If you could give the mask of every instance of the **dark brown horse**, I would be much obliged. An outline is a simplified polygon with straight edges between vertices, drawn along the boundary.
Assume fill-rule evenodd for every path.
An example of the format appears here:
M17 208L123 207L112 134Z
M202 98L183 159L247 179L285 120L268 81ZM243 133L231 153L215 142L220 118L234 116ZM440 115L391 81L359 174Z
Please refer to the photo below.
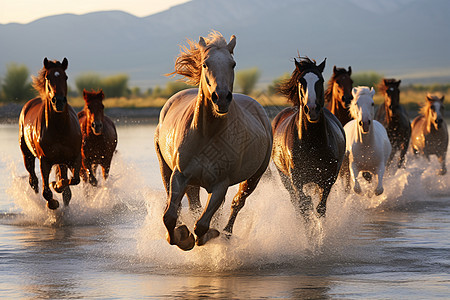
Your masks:
M81 133L76 113L67 102L67 76L65 71L69 63L65 57L63 62L55 61L49 61L45 58L43 67L37 77L33 78L33 86L39 92L40 96L27 102L22 109L19 122L20 128L19 141L26 169L29 173L29 182L34 191L38 194L38 179L35 173L35 158L39 158L43 185L43 196L47 202L47 206L51 209L57 209L60 203L55 200L49 186L49 175L53 165L58 165L57 176L58 182L52 182L52 186L56 192L63 193L64 204L68 205L71 198L71 193L69 185L77 185L80 181L79 175L81 164ZM73 176L69 181L67 177L67 167L71 168Z
M316 183L322 190L321 198L316 210L321 217L326 213L326 202L331 189L338 176L345 152L346 143L344 130L340 122L328 109L324 108L324 92L322 72L325 66L325 61L319 65L307 58L302 58L299 62L295 59L295 68L290 79L282 84L279 89L294 105L281 111L275 118L272 123L274 138L272 157L285 186L290 193L291 200L296 208L302 213L311 209L312 205L311 197L304 194L303 186L308 183Z
M333 70L333 74L328 82L328 86L325 92L325 100L327 103L327 109L334 114L343 126L352 119L349 111L349 107L353 97L352 95L353 81L351 77L352 70L350 66L348 67L348 71L344 68L337 68L334 65Z
M420 115L415 118L412 123L411 146L414 153L424 155L429 160L429 155L436 155L441 165L439 172L440 175L444 175L447 171L446 166L446 156L448 145L448 131L446 123L443 116L444 106L443 107L444 96L440 97L433 95L428 95L426 103L420 110Z
M405 157L408 148L411 135L411 124L405 109L400 103L400 92L399 87L401 80L396 81L395 79L383 79L378 89L384 94L385 101L379 106L374 118L381 123L385 128L391 144L392 150L386 166L390 165L397 151L401 153L397 164L398 168L404 167Z
M84 89L83 96L85 103L84 109L78 113L78 117L83 137L81 150L82 156L82 163L81 176L85 182L89 181L93 186L97 186L97 180L95 176L96 169L99 164L102 168L102 173L105 180L108 178L112 158L117 145L117 134L115 126L112 120L108 117L104 115L104 106L102 102L104 98L104 94L102 90L95 92L88 92Z

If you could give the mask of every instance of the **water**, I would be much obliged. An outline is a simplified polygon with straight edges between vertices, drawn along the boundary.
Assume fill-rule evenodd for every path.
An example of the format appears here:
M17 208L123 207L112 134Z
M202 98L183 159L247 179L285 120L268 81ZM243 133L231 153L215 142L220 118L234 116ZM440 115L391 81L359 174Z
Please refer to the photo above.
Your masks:
M251 299L272 298L415 299L450 298L450 175L436 176L437 161L413 160L408 156L407 168L387 177L385 183L385 193L378 197L346 195L338 182L330 195L326 219L313 218L309 225L295 215L288 196L275 172L264 178L237 218L233 237L228 240L221 237L202 247L195 247L191 252L184 252L166 242L162 216L165 198L153 145L154 125L118 126L119 146L111 170L111 178L95 189L81 185L72 188L73 196L70 207L51 212L47 209L41 195L35 195L29 187L17 140L18 130L17 125L0 125L0 297L9 298L95 299L164 298L220 298ZM222 229L228 217L230 204L237 187L232 187L220 212L213 220L216 228ZM182 219L191 229L195 220L183 201ZM365 183L363 190L371 187Z

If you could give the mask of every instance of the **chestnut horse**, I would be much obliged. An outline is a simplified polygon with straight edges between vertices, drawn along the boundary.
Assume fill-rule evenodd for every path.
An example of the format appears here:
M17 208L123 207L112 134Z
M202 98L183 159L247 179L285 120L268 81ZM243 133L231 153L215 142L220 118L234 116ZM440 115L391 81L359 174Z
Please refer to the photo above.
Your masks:
M345 152L345 134L341 123L328 109L324 108L324 92L322 72L325 66L325 60L319 65L307 58L301 58L300 62L295 59L295 68L290 79L279 86L280 93L286 96L295 105L281 111L274 119L272 123L274 137L274 141L272 157L281 177L283 183L290 194L291 201L301 214L311 209L312 205L311 197L304 194L303 186L308 183L315 183L323 190L320 201L316 208L319 216L324 216L326 211L326 204L329 193L338 176Z
M58 165L57 176L58 182L52 182L52 186L56 192L63 193L64 204L68 206L71 196L70 185L76 185L80 182L81 152L81 133L76 113L72 107L67 103L67 76L65 72L69 63L65 57L63 62L55 61L49 61L45 57L43 66L38 76L33 78L33 86L39 92L40 96L27 102L22 109L19 122L20 128L19 141L26 169L29 173L29 183L33 190L38 194L38 179L35 173L35 158L39 158L43 187L43 196L47 202L47 206L51 209L59 208L59 202L55 200L49 186L49 175L53 165ZM73 175L71 179L67 178L67 167L71 168Z
M221 34L214 31L206 38L201 37L198 43L188 40L190 48L184 46L176 60L174 74L183 75L186 81L195 85L199 85L199 89L190 89L179 92L171 97L163 107L155 134L155 148L159 159L162 178L167 192L168 201L163 220L168 232L167 241L183 250L193 249L195 242L194 236L185 225L178 224L178 216L183 195L187 194L191 210L200 208L199 187L205 188L209 194L207 203L202 215L196 222L194 231L197 238L196 242L199 247L220 234L217 230L210 228L211 218L224 201L229 186L240 183L238 192L232 202L232 211L227 225L224 230L227 234L231 234L237 214L244 205L246 198L254 191L270 160L272 145L272 134L269 120L262 106L255 100L245 95L232 93L233 87L235 62L232 55L236 42L234 34L228 44Z
M334 65L333 70L333 74L328 83L327 89L325 92L325 99L327 103L327 109L331 112L336 116L343 126L347 123L352 119L349 110L350 103L353 98L352 94L353 82L351 78L352 69L349 65L348 71L344 68L337 68Z
M83 96L85 103L84 109L78 113L78 117L82 134L82 148L81 146L82 162L81 175L85 183L89 181L90 185L97 186L97 180L95 176L97 166L101 165L103 177L106 181L108 177L112 158L117 145L117 134L115 126L112 120L104 114L104 106L102 102L104 98L104 94L102 90L95 92L88 92L83 89Z
M420 154L425 156L429 160L429 155L436 155L441 165L439 172L440 175L444 175L447 171L446 164L446 156L448 145L448 132L447 125L444 119L444 105L443 107L444 95L440 98L435 95L427 95L427 101L420 111L420 115L413 120L412 125L411 146L414 154Z
M409 144L411 133L411 124L405 109L400 103L400 92L399 87L401 80L396 81L395 79L384 79L379 86L379 90L384 94L385 101L379 106L374 118L381 123L385 128L391 144L392 150L387 165L388 167L390 165L397 151L400 151L400 156L397 165L398 168L404 167L405 163L405 157Z

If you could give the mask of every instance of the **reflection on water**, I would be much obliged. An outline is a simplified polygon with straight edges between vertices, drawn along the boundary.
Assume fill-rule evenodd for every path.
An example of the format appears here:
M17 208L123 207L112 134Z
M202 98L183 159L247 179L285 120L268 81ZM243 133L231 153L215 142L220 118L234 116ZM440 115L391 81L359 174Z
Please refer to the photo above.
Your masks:
M110 180L101 183L99 188L77 186L72 188L73 196L70 207L51 212L47 209L41 195L35 195L29 188L17 142L17 127L0 125L0 140L5 147L1 148L0 178L0 296L8 298L164 298L231 298L240 299L283 298L317 299L338 298L424 298L448 297L450 283L450 270L448 233L450 229L450 175L435 177L437 161L408 160L408 168L386 176L384 194L378 197L346 195L339 181L330 195L326 219L313 218L308 224L295 215L288 196L275 172L264 178L237 218L233 237L229 240L221 237L202 247L195 247L191 252L184 252L166 242L161 216L165 206L165 198L153 145L154 125L118 127L119 139L118 152L113 161ZM220 229L225 225L236 187L232 187L220 212L213 220L213 226ZM184 202L180 219L192 229L195 220ZM202 202L207 197L203 191Z

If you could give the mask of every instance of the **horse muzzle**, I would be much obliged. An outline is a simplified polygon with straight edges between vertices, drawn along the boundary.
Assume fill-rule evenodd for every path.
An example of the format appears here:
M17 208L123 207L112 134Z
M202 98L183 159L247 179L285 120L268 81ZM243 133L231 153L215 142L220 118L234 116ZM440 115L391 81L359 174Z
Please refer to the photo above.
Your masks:
M101 122L94 122L96 121L92 122L91 127L93 131L94 134L97 135L101 135L103 130L103 123Z
M67 98L64 96L56 96L51 99L52 103L56 112L60 112L64 111L65 107L67 103Z
M443 120L444 119L438 118L440 119L436 119L435 122L437 126L437 130L438 129L442 128Z
M349 108L350 105L352 100L353 100L353 96L351 95L345 95L343 96L342 97L342 101L344 102L345 108Z
M308 105L304 105L304 106L303 110L307 117L309 122L314 123L318 122L320 115L320 109L321 109L319 105L314 105L310 107Z
M222 115L228 113L229 107L231 103L233 97L231 92L223 93L214 92L211 96L212 102L214 103L215 111L217 114Z
M370 128L371 120L368 120L364 122L363 121L359 121L359 125L361 126L362 130L363 133L366 134L369 132Z

